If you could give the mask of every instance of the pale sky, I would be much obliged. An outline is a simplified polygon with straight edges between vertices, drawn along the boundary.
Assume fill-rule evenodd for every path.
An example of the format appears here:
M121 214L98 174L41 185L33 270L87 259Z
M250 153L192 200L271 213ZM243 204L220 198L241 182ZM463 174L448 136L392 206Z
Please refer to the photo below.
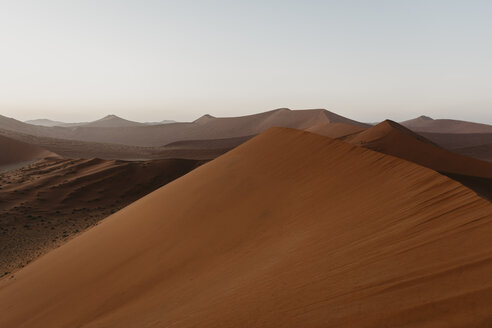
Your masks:
M423 114L438 118L455 118L492 124L492 1L414 0L317 1L261 0L238 1L76 0L0 0L0 114L22 120L44 118L66 121L88 121L112 114L139 121L158 121L166 119L189 121L207 113L217 116L237 116L283 107L295 109L324 108L357 120L371 122L385 119L404 120Z

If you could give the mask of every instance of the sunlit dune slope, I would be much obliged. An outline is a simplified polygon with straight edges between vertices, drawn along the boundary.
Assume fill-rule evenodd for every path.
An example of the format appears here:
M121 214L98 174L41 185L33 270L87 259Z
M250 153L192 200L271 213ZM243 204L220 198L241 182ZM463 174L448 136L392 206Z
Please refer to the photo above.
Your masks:
M13 278L0 280L0 327L366 327L488 327L492 321L492 248L489 243L492 232L492 205L458 183L427 168L393 157L307 132L274 128L136 202L105 220L101 224L21 270Z
M492 163L483 161L455 153L441 148L432 142L393 121L387 120L346 140L351 143L414 162L440 172L477 177L492 178Z

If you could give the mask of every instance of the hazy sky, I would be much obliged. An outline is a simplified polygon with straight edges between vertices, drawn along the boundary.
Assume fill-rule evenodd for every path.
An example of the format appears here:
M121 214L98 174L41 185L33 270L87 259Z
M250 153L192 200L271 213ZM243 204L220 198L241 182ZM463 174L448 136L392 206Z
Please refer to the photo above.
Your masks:
M376 121L386 118L401 120L424 114L436 117L447 117L492 123L492 1L452 0L282 1L242 1L64 0L0 0L0 114L20 119L45 118L69 121L92 120L113 113L132 120L151 121L167 119L192 120L206 112L216 116L235 116L279 108L324 108L361 121Z

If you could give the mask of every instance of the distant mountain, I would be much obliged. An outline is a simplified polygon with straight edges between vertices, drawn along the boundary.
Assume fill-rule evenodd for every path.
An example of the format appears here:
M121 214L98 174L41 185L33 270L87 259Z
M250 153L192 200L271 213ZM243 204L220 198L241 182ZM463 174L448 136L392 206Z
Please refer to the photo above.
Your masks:
M111 128L117 127L140 126L144 126L145 124L143 123L127 120L111 114L104 117L98 120L81 125L79 126L90 127L98 127Z
M56 121L48 119L36 119L34 120L29 120L24 122L26 123L39 126L51 127L58 126L68 126L72 124L59 121Z
M194 121L192 122L198 124L203 124L211 121L212 120L216 119L217 118L209 114L206 114L202 116Z
M492 133L492 125L471 122L458 120L446 119L433 119L427 116L420 116L420 117L413 119L401 122L401 126L402 125L410 129L418 132L439 133Z
M11 119L5 122L0 117L0 129L11 130L28 134L62 139L119 144L148 147L165 145L176 141L210 139L224 139L251 136L261 133L271 127L286 127L304 130L317 125L328 123L343 123L364 128L370 127L370 125L355 121L323 109L297 110L292 110L284 108L246 116L217 118L210 115L205 115L193 122L152 125L125 120L114 115L109 115L100 120L82 125L67 127L48 127L31 125ZM111 129L115 127L125 127L125 129Z
M169 120L165 120L158 122L147 122L143 123L127 120L119 117L115 115L108 115L101 119L95 121L89 122L83 122L69 123L47 119L42 119L28 120L24 122L28 124L46 127L56 127L54 126L63 127L85 126L100 127L121 127L126 126L149 125L157 125L173 123L177 121Z
M15 119L0 115L0 128L8 130L16 131L20 132L35 131L42 131L43 129L33 125L16 120Z
M165 124L176 123L176 121L172 120L162 120L164 121L156 122L146 122L143 124L150 125L158 125Z

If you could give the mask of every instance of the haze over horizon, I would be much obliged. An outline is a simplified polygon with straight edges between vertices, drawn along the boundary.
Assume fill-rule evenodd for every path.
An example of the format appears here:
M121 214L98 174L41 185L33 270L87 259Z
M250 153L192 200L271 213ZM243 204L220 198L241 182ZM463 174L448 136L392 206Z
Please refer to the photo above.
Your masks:
M128 118L124 116L118 114L112 113L107 114L99 115L92 119L81 120L77 121L67 121L54 119L47 117L39 117L25 120L17 119L27 123L31 123L31 121L44 120L59 121L65 123L82 123L86 122L88 123L109 118L113 116L116 118L127 120ZM202 113L197 116L188 120L183 120L181 121L177 120L161 119L157 118L155 121L142 119L134 119L130 121L142 123L156 123L168 121L171 122L192 122L201 117L206 115L210 115L214 117L234 117L232 116L217 116L210 113ZM439 119L453 119L460 120L460 116L452 117L431 117L427 115L417 115L419 116L408 117L408 120L413 119L419 117L425 117L436 120ZM357 120L362 123L375 124L387 120L394 120L391 118L386 117L379 120L375 120L363 122L362 120ZM281 108L276 108L258 112L252 112L236 116L239 117L258 114L275 110ZM342 113L332 110L328 110L334 113L348 118L353 119L353 117L344 116ZM468 120L469 122L472 122L486 124L492 124L492 122L484 122ZM301 109L289 108L287 109L294 110L310 110L306 108ZM16 119L16 117L10 117ZM467 120L461 120L466 122ZM407 120L404 119L400 121Z
M45 118L68 122L93 121L109 114L141 122L166 120L191 121L206 113L216 116L241 116L279 108L323 108L359 121L372 122L388 118L399 121L425 115L435 118L450 118L492 124L492 96L490 92L492 69L489 58L492 53L491 21L492 3L485 1L354 1L341 3L336 1L252 1L245 3L218 1L70 1L45 1L24 0L0 3L0 35L2 41L0 55L0 114L22 120Z

